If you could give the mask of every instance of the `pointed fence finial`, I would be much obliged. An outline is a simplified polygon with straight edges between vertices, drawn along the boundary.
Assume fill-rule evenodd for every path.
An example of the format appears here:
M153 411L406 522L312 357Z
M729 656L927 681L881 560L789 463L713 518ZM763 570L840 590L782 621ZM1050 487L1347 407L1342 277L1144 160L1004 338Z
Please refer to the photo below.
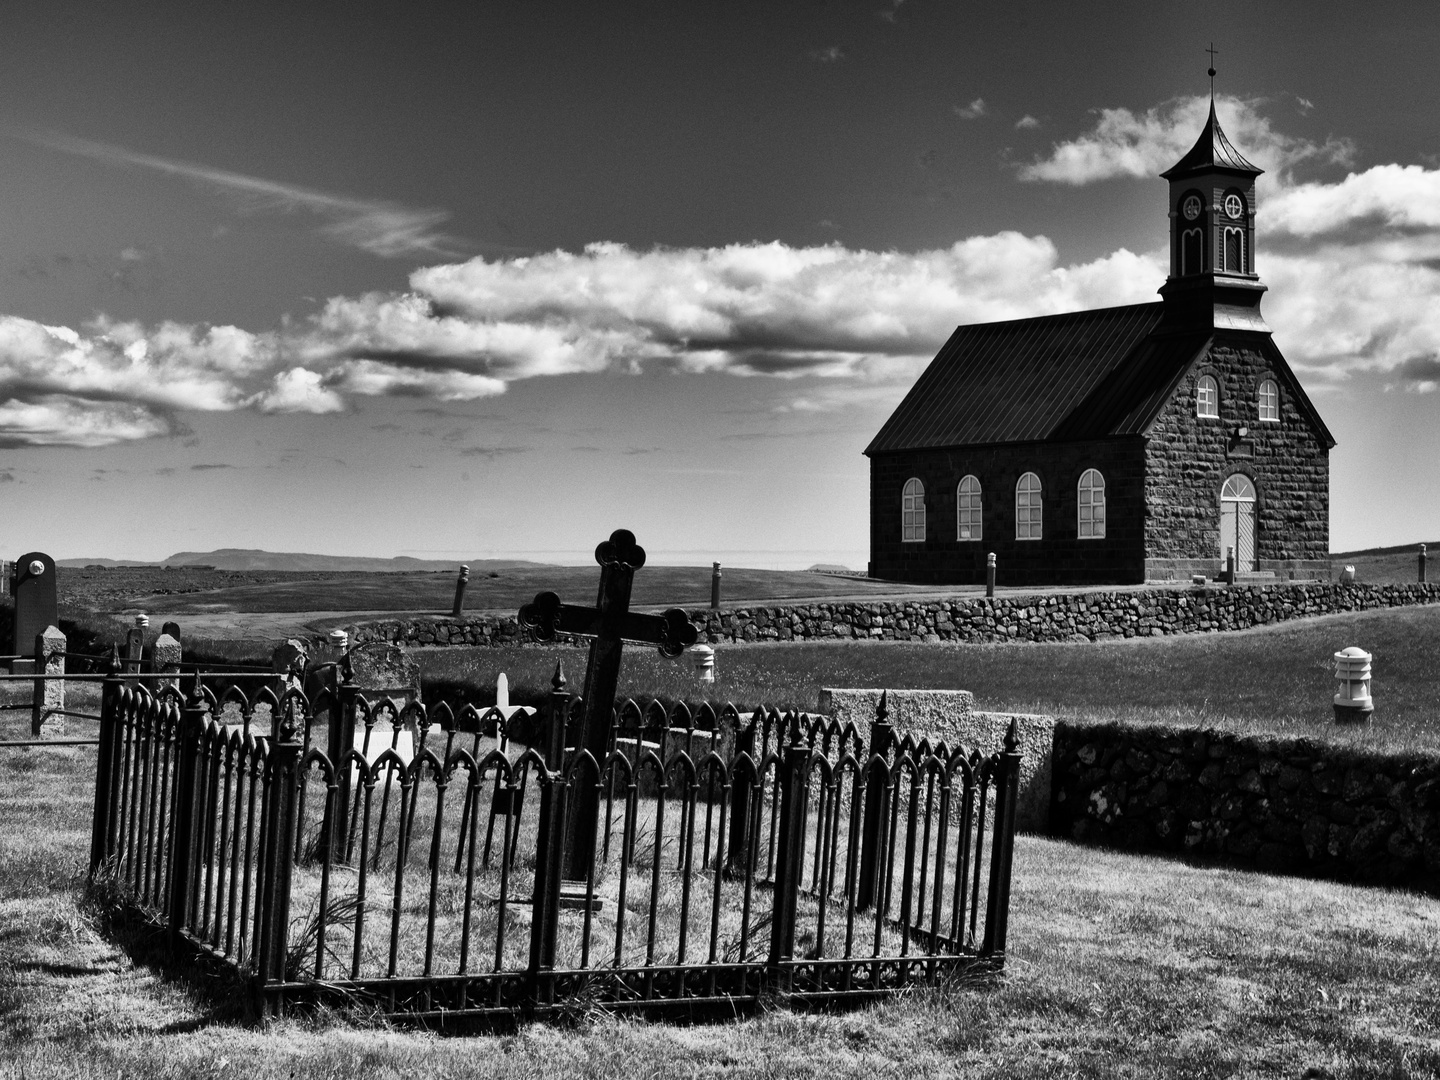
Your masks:
M107 675L111 677L115 677L119 676L123 668L119 652L119 644L112 644L112 654L107 667Z
M567 681L564 675L561 662L557 660L555 671L552 677L551 683L553 692L562 692L567 684Z
M1012 717L1004 740L1005 753L1016 753L1019 743L1018 722L1017 718Z
M193 669L191 686L186 699L187 706L194 707L202 705L204 700L203 695L200 667L198 665Z
M887 697L888 691L883 689L876 708L875 722L880 723L886 722L888 716Z

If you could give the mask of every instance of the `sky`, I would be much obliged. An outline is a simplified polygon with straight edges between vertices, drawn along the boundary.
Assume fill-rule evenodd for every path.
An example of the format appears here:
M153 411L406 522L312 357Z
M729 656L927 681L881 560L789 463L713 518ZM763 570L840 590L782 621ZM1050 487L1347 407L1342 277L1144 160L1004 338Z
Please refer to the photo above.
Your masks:
M1231 141L1259 167L1256 258L1273 335L1339 443L1331 455L1331 543L1335 551L1440 538L1440 81L1432 77L1440 4L1270 2L1199 17L1182 3L765 2L381 4L8 4L0 49L0 554L145 559L221 547L426 558L522 557L581 563L614 528L631 528L654 562L799 568L821 561L863 568L868 557L868 463L861 451L956 324L1151 301L1166 275L1166 184L1156 176L1193 144L1209 104L1212 41L1217 109Z

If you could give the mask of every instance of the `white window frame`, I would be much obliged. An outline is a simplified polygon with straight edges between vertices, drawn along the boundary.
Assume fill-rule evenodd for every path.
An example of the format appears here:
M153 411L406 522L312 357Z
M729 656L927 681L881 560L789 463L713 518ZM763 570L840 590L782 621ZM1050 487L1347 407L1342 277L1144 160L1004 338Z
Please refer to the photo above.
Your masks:
M1043 539L1043 487L1037 473L1025 472L1017 482L1015 492L1015 504L1016 510L1015 525L1017 541L1037 541Z
M1094 468L1085 470L1078 483L1077 529L1079 539L1104 539L1106 534L1106 486L1104 476Z
M1199 376L1196 386L1196 415L1200 418L1218 418L1218 385L1216 380L1208 374Z
M925 539L926 523L926 511L924 499L924 485L919 479L913 477L906 481L902 493L902 543L923 543Z
M979 479L972 474L966 474L957 485L957 541L964 542L979 541L983 540L983 491Z
M1245 230L1238 226L1225 226L1222 233L1222 249L1223 268L1225 272L1234 273L1245 273ZM1230 241L1232 234L1235 238L1237 255L1233 261L1230 256Z
M1261 381L1257 389L1257 409L1258 419L1263 422L1280 422L1278 384L1276 380L1267 378Z

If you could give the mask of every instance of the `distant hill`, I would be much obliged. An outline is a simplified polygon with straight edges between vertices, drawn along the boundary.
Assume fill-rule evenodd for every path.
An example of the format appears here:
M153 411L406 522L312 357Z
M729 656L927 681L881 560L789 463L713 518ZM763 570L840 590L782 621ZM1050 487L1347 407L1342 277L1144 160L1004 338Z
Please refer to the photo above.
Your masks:
M413 572L456 571L463 561L476 574L504 569L546 565L534 561L513 559L425 560L408 557L381 558L340 556L299 553L276 553L255 549L219 549L209 552L178 552L156 564L99 558L59 559L58 566L81 568L88 566L201 566L233 572L258 571L333 572L338 571L374 572Z
M1417 554L1419 543L1412 543L1403 545L1365 549L1331 554L1330 559L1337 560L1359 556ZM1440 541L1426 543L1427 556L1440 557Z

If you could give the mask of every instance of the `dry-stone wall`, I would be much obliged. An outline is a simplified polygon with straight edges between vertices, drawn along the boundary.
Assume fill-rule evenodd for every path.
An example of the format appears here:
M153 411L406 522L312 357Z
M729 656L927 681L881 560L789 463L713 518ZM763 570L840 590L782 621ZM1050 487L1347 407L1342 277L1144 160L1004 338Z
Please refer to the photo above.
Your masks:
M1156 850L1210 857L1259 869L1405 886L1440 894L1440 758L1416 754L1381 753L1303 739L1264 738L1217 731L1083 724L1061 721L1056 725L1053 761L1054 791L1050 822L1053 835L1136 850Z
M1239 629L1327 613L1440 602L1440 584L1375 585L1359 583L1300 583L1283 585L1098 591L1042 595L1011 595L884 602L852 602L690 611L708 642L872 639L961 642L1098 640ZM408 646L513 644L523 640L514 618L479 615L456 620L443 617L369 622L352 630L352 641L385 640Z

